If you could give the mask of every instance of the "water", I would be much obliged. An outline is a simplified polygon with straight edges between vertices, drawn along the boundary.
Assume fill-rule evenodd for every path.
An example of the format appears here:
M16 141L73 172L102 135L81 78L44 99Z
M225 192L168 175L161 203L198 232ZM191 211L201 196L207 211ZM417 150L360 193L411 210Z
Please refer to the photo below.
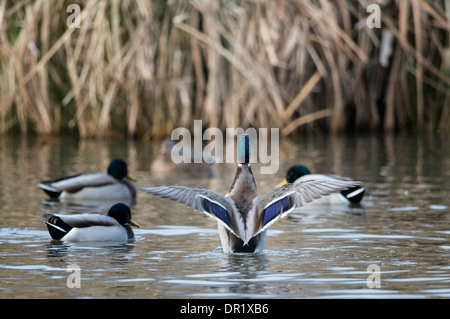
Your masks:
M369 188L361 205L354 207L331 207L326 205L298 211L272 225L269 229L264 254L222 254L215 221L180 204L141 193L132 209L134 218L142 227L135 230L136 240L125 244L103 244L87 243L65 244L51 240L42 222L49 213L99 211L107 208L78 206L51 201L35 186L38 181L86 171L104 171L112 157L122 157L128 162L130 171L136 178L136 188L173 184L185 184L203 187L225 194L234 176L235 164L216 165L214 177L208 179L186 176L167 177L152 175L148 170L160 145L151 143L117 142L105 143L67 139L59 141L44 141L34 138L1 138L0 143L0 298L352 298L450 298L450 184L450 156L446 137L432 136L399 135L387 137L370 136L333 138L322 137L283 142L281 146L280 169L276 175L261 175L256 164L254 171L259 191L263 193L279 183L290 164L302 163L315 172L329 172L361 180ZM73 265L79 266L80 288L73 288Z

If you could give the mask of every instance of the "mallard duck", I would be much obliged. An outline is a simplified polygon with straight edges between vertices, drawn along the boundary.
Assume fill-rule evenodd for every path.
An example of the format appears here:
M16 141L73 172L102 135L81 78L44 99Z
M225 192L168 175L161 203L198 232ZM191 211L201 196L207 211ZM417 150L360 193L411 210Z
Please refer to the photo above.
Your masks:
M217 220L220 239L224 253L243 252L262 252L265 244L267 228L280 218L285 216L295 208L300 207L316 199L355 185L359 182L351 181L340 181L308 180L285 185L279 188L270 191L258 197L255 180L250 165L250 150L249 135L241 134L238 140L238 165L234 180L227 194L223 196L210 190L179 185L147 188L142 188L143 191L179 202L204 213Z
M162 175L176 175L182 173L191 174L197 176L212 176L213 174L212 167L215 161L214 157L209 158L207 163L203 158L203 153L201 158L196 159L194 150L190 149L190 163L175 163L172 159L171 153L173 148L176 144L176 141L169 139L164 139L161 145L159 157L151 164L150 168L150 172Z
M129 224L138 227L140 226L131 219L131 213L129 207L122 203L117 203L109 209L108 215L96 214L55 215L51 216L48 221L44 221L52 238L56 240L71 241L119 241L123 242L134 238L134 233Z
M308 180L312 179L317 180L342 181L351 181L351 179L335 175L317 174L311 174L310 170L306 167L302 165L294 165L288 169L285 179L275 187L279 187L289 183L299 182ZM333 194L329 197L330 201L336 203L359 203L362 199L367 188L356 185L349 188Z
M133 185L130 181L134 179L128 174L127 164L122 159L115 159L108 165L107 174L101 173L87 173L61 178L51 181L44 181L36 185L48 194L52 198L57 198L73 200L102 199L134 199L136 196L136 191Z

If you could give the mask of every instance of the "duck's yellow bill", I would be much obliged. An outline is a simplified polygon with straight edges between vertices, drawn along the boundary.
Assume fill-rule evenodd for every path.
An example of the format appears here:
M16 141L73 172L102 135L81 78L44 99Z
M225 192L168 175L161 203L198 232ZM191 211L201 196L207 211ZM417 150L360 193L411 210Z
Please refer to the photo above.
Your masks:
M277 184L275 188L277 188L282 186L288 183L289 182L285 179L287 178L283 179L278 185Z
M127 180L128 179L132 181L136 181L136 179L133 175L127 174L126 178L127 176Z
M128 223L129 224L133 225L134 226L139 228L140 227L138 223L137 223L132 219L130 219Z

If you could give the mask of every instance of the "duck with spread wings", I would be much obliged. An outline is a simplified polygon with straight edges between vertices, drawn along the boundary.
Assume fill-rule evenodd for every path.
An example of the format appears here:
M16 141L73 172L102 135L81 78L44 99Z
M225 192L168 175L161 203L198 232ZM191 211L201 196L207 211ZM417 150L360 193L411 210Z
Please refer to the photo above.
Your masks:
M245 252L263 252L265 243L267 228L280 218L285 216L296 208L301 207L314 200L356 185L359 182L340 180L333 181L327 180L317 180L311 179L284 185L259 196L257 190L250 164L250 143L248 134L241 134L238 139L238 165L236 174L228 193L224 196L210 190L179 185L147 188L142 188L143 191L182 203L216 219L218 223L219 235L224 253Z

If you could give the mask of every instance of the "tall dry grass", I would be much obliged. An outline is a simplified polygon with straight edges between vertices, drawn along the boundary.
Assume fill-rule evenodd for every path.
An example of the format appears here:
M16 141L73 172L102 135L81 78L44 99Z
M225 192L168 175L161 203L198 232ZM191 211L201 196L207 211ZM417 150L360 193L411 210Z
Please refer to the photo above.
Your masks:
M44 134L75 132L84 138L117 135L147 139L166 136L176 127L192 127L194 119L202 119L205 126L220 127L279 127L283 135L320 130L337 132L347 129L448 129L450 113L449 105L450 67L450 0L377 1L381 7L381 29L366 27L367 6L376 1L324 0L193 1L98 0L65 1L57 0L30 0L14 1L0 0L0 134L16 129ZM68 28L66 8L71 3L79 4L82 10L80 28ZM380 65L380 53L389 60L385 66ZM391 50L391 55L385 55L386 49Z

